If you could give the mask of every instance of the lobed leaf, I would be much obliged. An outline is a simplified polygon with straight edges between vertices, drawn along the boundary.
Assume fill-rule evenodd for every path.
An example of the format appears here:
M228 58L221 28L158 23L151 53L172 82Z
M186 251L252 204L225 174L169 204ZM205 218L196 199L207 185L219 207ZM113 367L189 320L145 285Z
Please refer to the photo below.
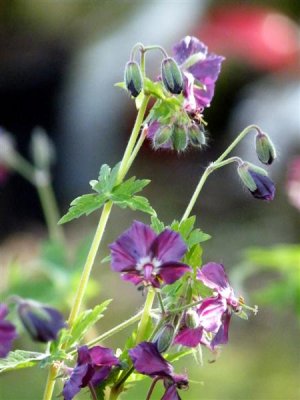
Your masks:
M17 351L10 352L6 358L0 358L0 373L6 371L19 369L24 368L32 367L36 365L40 361L48 357L48 355L43 353L29 351L19 350L15 350Z
M63 224L72 220L78 218L83 215L88 215L103 206L107 199L104 195L96 194L85 194L73 200L70 207L68 212L59 220L58 224Z

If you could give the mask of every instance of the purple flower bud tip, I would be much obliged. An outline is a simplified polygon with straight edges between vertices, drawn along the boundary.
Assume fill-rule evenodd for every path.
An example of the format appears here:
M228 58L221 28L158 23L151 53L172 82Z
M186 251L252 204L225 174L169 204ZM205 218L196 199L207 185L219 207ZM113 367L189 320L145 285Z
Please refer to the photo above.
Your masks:
M112 349L99 346L95 346L89 349L87 346L83 346L78 349L78 356L76 364L70 375L69 379L65 382L62 394L65 400L72 400L76 394L80 392L81 388L87 387L89 385L95 387L108 377L113 367L119 365L119 360L113 353Z
M59 331L66 326L64 318L60 312L53 308L46 306L34 301L28 300L20 300L18 307L18 313L21 320L24 326L30 335L33 340L42 342L46 342L56 340Z
M169 229L166 229L158 235L148 226L140 222L135 221L130 228L121 235L115 242L110 245L112 260L112 269L117 272L120 272L123 279L130 281L136 285L150 285L158 288L163 284L170 284L174 282L187 272L192 270L190 267L179 262L187 250L186 246L179 234Z
M9 321L5 320L6 317L8 313L8 309L7 305L3 304L0 304L0 358L5 358L8 354L10 351L12 346L12 342L16 339L17 335L15 326Z
M275 186L271 179L268 176L257 173L253 170L249 170L249 172L254 181L256 185L256 189L252 191L251 192L254 197L258 199L269 201L273 201L275 194Z

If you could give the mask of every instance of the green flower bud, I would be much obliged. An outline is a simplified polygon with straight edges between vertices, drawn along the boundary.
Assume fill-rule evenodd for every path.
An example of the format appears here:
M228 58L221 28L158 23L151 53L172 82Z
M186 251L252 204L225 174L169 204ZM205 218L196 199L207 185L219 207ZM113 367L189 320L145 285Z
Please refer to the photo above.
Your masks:
M154 148L159 148L170 140L173 133L173 130L171 126L169 125L162 125L157 131L153 139Z
M161 70L162 80L165 87L170 93L175 94L179 94L182 92L183 86L183 80L181 72L176 62L173 58L170 57L166 58L162 61Z
M256 152L259 160L263 163L269 165L273 162L276 157L276 150L271 140L267 134L262 132L259 132L256 136Z
M190 309L186 312L185 317L185 322L188 328L194 329L199 327L200 323L199 317L195 309Z
M133 97L137 97L141 91L143 87L143 80L140 68L138 63L134 61L129 61L126 65L125 70L124 79L126 86L126 87Z
M30 148L32 156L35 166L41 169L48 169L55 160L55 150L54 146L52 142L47 135L44 129L40 128L41 127L37 127L33 130L31 139Z
M191 143L194 147L201 147L205 145L206 143L206 138L201 125L198 126L196 123L193 123L188 129L188 133L189 139Z
M173 146L175 150L179 151L183 151L186 149L188 142L187 138L187 134L186 130L184 126L176 125L175 125L173 130L172 141Z
M171 324L165 324L155 336L153 341L156 345L159 352L162 353L168 350L172 343L174 338L175 329L174 328Z

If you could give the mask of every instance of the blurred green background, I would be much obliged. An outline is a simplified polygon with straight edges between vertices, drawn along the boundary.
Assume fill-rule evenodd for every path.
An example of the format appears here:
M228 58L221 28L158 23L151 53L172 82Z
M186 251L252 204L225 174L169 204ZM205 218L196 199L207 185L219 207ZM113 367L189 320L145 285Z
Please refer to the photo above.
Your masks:
M290 204L287 192L287 171L291 158L300 154L300 56L299 31L300 3L294 0L234 1L175 1L2 0L0 7L0 125L13 134L20 152L27 158L31 131L36 126L44 127L57 148L57 160L53 172L53 182L61 214L65 213L70 202L74 197L89 191L89 180L96 178L101 163L115 164L120 158L135 117L134 105L126 95L112 84L123 79L123 70L132 46L139 41L149 44L160 44L170 51L174 43L187 34L196 36L208 44L210 50L225 55L226 59L211 107L204 115L208 123L209 141L207 149L200 152L191 150L179 156L168 152L153 152L148 144L144 146L131 174L153 180L144 192L163 221L168 224L175 218L180 218L204 167L220 153L243 127L251 123L257 123L270 134L278 148L279 158L270 173L277 186L277 194L273 203L256 202L241 186L232 167L211 176L194 210L198 225L213 238L204 244L203 262L213 261L225 263L235 292L244 296L247 304L259 304L259 313L246 321L235 318L230 329L230 341L216 362L210 363L211 355L204 351L204 366L199 366L189 357L175 364L176 373L187 371L191 382L189 391L179 393L185 400L295 400L300 398L299 374L300 370L299 328L300 256L299 244L300 212ZM39 201L34 189L17 174L10 173L0 188L0 262L2 299L14 292L63 308L66 314L90 238L93 234L97 221L97 214L66 225L66 232L69 248L67 255L45 243L47 234ZM108 298L115 298L107 313L96 328L100 333L129 317L144 303L141 294L111 271L109 265L100 261L109 254L107 246L137 218L149 223L146 215L114 209L95 267L87 301L91 306ZM0 376L0 398L4 400L38 399L42 397L46 370L34 368ZM144 399L150 382L147 378L121 398L127 399ZM238 155L255 161L253 141L240 146ZM125 331L104 344L116 348L124 343L129 333ZM159 59L149 57L149 73L154 79L159 73ZM24 334L15 346L43 350L41 346L33 345ZM279 246L295 245L297 250L292 258L290 248L286 246L284 254L276 252ZM159 399L162 393L156 390L152 399ZM88 398L88 394L83 392L78 398ZM271 257L276 254L277 264Z

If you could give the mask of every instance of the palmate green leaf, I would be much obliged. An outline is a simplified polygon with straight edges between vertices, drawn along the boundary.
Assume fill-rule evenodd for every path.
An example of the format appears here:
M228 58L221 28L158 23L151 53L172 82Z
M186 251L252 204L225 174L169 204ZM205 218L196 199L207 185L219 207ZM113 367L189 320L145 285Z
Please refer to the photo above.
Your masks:
M109 299L89 310L83 311L75 320L71 330L68 334L67 347L70 347L78 343L85 335L90 328L99 320L103 317L105 311L110 303L111 303L112 299Z
M111 199L114 201L114 199L118 200L118 196L126 195L127 196L131 196L140 191L151 182L150 180L146 179L139 180L134 177L131 177L131 178L118 185L118 186L114 188Z
M32 367L42 360L48 357L48 355L43 353L27 351L19 350L15 350L17 351L10 352L6 358L0 358L0 373L6 371L19 369L24 368Z
M205 233L200 229L199 228L193 229L195 224L196 218L195 216L191 216L185 220L181 222L180 222L176 220L173 221L170 227L175 231L181 234L182 237L186 243L189 248L193 247L195 245L210 239L212 237L211 236Z
M155 216L156 214L155 210L151 207L147 198L141 196L137 196L129 197L130 196L122 195L124 196L120 196L118 200L113 200L113 202L117 205L122 208L126 208L128 207L133 210L135 211L136 210L153 215Z
M147 78L145 78L144 81L144 89L145 93L150 94L160 99L165 99L166 97L164 90L162 86L161 82L154 82Z
M189 265L195 269L201 266L202 262L202 255L203 251L202 247L198 244L195 244L190 248L184 258L184 263L188 264Z
M158 219L159 218L155 216L151 216L151 226L153 229L157 234L161 233L164 229L165 227L163 222Z
M100 208L107 200L106 196L98 194L85 194L73 200L70 207L68 212L59 220L58 224L63 224L72 220L78 218L83 215L89 215L94 211Z

